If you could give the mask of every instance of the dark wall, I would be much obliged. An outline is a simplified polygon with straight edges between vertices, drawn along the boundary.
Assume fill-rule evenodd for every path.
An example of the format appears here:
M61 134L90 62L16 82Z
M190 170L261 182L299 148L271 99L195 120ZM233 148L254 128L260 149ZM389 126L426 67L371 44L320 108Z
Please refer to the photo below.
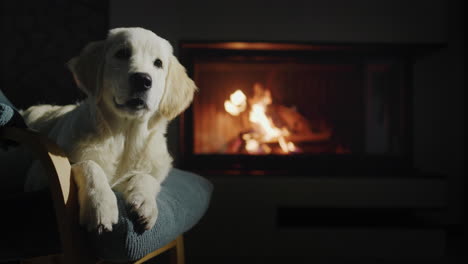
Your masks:
M410 1L400 0L387 0L383 1L361 0L348 1L344 0L329 0L325 1L313 0L308 1L296 0L285 1L259 0L218 1L214 0L196 1L185 0L156 2L151 0L141 0L137 6L123 0L118 0L111 3L110 20L110 26L140 26L150 28L165 38L169 39L175 46L180 39L201 40L211 39L224 40L258 40L291 41L385 42L421 42L444 41L447 37L447 0L433 0L429 1L417 0Z
M180 0L176 1L161 1L143 0L138 2L121 0L111 1L55 1L51 0L35 1L16 0L12 1L2 1L2 49L1 90L20 108L40 102L61 104L72 103L83 96L73 84L71 75L64 65L70 58L78 54L81 48L90 41L104 38L109 27L126 26L141 26L152 30L171 41L176 48L181 40L238 40L360 42L442 42L447 44L447 48L420 61L415 65L414 100L414 158L416 168L427 171L441 173L448 179L449 223L462 224L464 180L464 53L463 2L459 0L408 1L404 0L379 1L369 0L343 1L336 0L286 1L219 1L215 0L201 1ZM177 126L172 126L169 135L171 150L177 149Z
M74 85L72 77L65 65L68 60L77 55L83 46L90 41L105 38L108 27L108 1L77 0L67 1L46 0L42 1L31 1L20 0L16 1L2 1L2 16L1 33L2 37L1 60L1 89L17 107L24 108L33 104L44 103L65 104L74 102L84 96Z
M414 151L415 166L425 171L437 172L448 178L448 199L449 213L448 220L450 224L460 224L466 207L463 197L465 181L464 170L464 84L464 14L463 1L451 0L445 2L447 6L446 48L418 62L414 68L415 79L414 84L414 97L413 101L414 107Z

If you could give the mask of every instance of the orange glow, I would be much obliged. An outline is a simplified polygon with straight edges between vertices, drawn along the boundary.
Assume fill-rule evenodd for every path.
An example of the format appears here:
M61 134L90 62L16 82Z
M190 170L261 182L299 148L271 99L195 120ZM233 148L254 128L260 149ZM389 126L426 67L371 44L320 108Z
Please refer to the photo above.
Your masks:
M283 43L261 42L220 42L218 43L184 43L182 48L189 49L207 49L230 50L271 50L269 51L284 50L289 51L294 50L317 51L344 51L351 50L351 46L347 45L314 45L310 44L290 43Z

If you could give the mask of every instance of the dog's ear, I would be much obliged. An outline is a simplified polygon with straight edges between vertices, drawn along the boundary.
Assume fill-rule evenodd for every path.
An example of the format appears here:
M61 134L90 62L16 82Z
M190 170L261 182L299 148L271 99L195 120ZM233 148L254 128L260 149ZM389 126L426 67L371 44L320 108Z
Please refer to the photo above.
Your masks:
M102 72L102 66L104 61L105 47L105 41L90 42L82 51L79 56L73 58L66 64L71 71L78 87L85 92L88 97L95 97L97 102L100 97L101 76Z
M169 120L174 118L188 107L193 98L194 92L198 89L192 79L189 78L184 67L181 65L175 56L171 55L170 58L168 68L168 74L166 78L166 85L164 93L159 106L159 113L163 116Z

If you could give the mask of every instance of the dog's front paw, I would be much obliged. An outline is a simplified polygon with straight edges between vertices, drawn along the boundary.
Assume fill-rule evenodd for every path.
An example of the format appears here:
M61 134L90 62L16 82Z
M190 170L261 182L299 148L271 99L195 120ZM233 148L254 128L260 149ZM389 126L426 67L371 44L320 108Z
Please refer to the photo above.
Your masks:
M80 224L86 226L89 231L96 230L100 234L105 231L112 231L112 225L118 223L118 209L117 200L115 194L110 190L101 190L90 193L84 201L80 205Z
M130 207L130 212L134 215L135 219L136 228L139 229L138 231L150 230L155 224L158 216L158 211L156 203L156 199L150 195L146 195L141 192L131 192L126 198L127 201Z

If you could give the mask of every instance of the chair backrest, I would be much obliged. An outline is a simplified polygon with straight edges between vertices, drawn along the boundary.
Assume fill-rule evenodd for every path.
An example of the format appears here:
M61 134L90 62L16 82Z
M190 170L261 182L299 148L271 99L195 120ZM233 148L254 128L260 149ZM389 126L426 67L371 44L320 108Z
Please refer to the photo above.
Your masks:
M4 94L1 89L0 91L0 103L3 103L8 105L14 108L13 104L12 104Z

